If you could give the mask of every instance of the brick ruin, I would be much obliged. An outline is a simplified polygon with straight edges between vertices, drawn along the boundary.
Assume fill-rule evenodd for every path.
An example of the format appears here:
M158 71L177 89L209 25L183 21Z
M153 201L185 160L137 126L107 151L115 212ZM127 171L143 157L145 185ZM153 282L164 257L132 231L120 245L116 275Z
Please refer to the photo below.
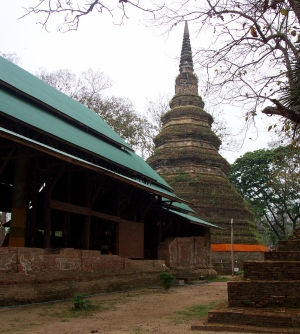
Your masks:
M188 27L186 22L184 33L180 63L179 68L180 72L176 79L175 86L175 95L170 102L170 110L162 116L162 129L155 139L155 153L147 161L174 189L178 195L192 203L197 217L221 227L222 229L211 228L211 244L230 244L230 222L233 217L235 233L234 243L245 245L258 245L263 243L254 223L252 213L248 205L228 180L230 165L218 152L221 141L211 129L213 119L211 115L204 110L204 103L198 93L198 79L193 70L193 62ZM220 273L231 272L230 252L213 252L213 267ZM262 259L262 252L247 252L236 253L235 266L241 268L244 259Z
M72 248L48 248L46 249L25 247L2 247L0 251L0 296L1 294L0 306L2 306L71 298L77 293L81 293L94 294L103 292L130 289L159 283L157 277L158 273L167 269L164 261L158 260L133 260L116 255L102 254L98 251L76 249Z
M264 253L264 261L248 261L244 262L244 275L240 279L234 280L228 282L228 305L220 305L213 310L209 312L207 322L196 324L191 327L195 330L259 332L280 333L300 333L300 301L299 297L300 293L300 229L297 229L292 237L287 240L278 242L278 251L268 252Z

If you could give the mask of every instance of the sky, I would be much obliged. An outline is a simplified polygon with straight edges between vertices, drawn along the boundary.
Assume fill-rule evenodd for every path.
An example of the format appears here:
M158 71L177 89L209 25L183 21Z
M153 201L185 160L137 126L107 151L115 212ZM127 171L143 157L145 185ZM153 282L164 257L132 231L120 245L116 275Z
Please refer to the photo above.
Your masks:
M26 11L21 7L37 4L38 0L15 0L2 2L0 16L1 42L0 52L9 53L15 52L20 58L19 66L34 74L40 68L45 68L49 71L67 68L78 74L90 68L99 69L108 75L113 80L113 87L108 93L131 99L140 113L145 112L149 100L154 99L159 93L168 94L171 98L174 94L175 79L179 72L178 68L184 27L179 25L167 36L162 35L162 32L146 26L142 16L142 12L135 10L129 11L130 19L122 26L114 25L112 18L108 15L93 13L85 17L81 22L78 30L62 34L56 31L58 21L54 20L50 27L50 32L46 32L37 22L43 19L40 15L32 15L19 19ZM238 152L222 152L223 156L231 163L245 152L267 147L270 137L266 129L267 120L263 115L259 115L257 121L259 133L254 128L247 133L244 140L240 137L235 137L242 144ZM219 106L235 135L245 126L242 110L225 105ZM200 37L193 33L193 25L189 26L192 47L197 46Z

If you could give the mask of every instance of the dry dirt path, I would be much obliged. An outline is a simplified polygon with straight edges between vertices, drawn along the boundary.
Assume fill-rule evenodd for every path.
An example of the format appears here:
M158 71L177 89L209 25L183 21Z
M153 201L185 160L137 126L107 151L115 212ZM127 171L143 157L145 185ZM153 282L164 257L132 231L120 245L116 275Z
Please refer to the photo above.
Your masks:
M124 292L99 295L89 298L93 305L99 305L103 310L96 310L84 316L71 317L69 309L74 305L70 301L11 308L0 308L0 333L19 334L86 334L90 333L107 334L122 334L126 333L133 334L159 333L186 334L200 333L200 331L191 331L191 325L196 319L184 319L183 315L176 312L186 310L192 306L223 302L227 300L227 288L226 283L211 283L207 284L172 287L167 293L161 289L142 289Z

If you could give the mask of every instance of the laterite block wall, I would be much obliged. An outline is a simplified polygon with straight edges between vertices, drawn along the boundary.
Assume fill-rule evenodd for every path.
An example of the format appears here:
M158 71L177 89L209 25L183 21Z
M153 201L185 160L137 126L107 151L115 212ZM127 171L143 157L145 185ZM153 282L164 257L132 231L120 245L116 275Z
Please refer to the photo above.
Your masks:
M121 290L147 286L157 284L158 280L157 276L159 272L168 270L164 261L156 260L132 260L120 257L116 255L101 255L100 251L90 251L70 249L45 249L10 247L2 247L0 251L0 305L2 306L54 300L63 299L72 297L77 293L83 293L94 294L109 291Z

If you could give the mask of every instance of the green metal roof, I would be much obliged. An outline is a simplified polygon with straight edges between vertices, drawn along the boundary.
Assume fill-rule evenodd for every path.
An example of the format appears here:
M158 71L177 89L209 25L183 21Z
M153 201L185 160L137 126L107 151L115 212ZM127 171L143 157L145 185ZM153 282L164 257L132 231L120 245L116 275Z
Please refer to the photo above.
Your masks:
M133 150L117 133L112 130L112 128L97 115L86 107L68 96L59 91L20 67L0 56L0 80L22 92L57 110L63 115L72 119L79 124L86 128L89 128L97 132L108 139L117 143L122 146L126 147Z
M193 223L210 227L220 228L219 226L212 224L200 219L184 213L172 210L168 210L168 211L180 216L192 222Z
M196 212L190 207L186 204L177 202L172 202L168 199L164 198L162 198L162 203L164 206L164 203L167 209L170 206L172 208L178 209L194 213Z
M163 196L168 196L169 200L176 201L185 201L177 197L174 193L167 190L158 186L151 184L146 184L138 180L134 180L130 178L117 173L100 166L94 164L77 157L54 148L26 137L18 134L14 132L1 127L0 128L0 137L11 138L17 142L21 142L22 144L29 143L34 144L34 147L38 150L45 151L45 149L51 154L57 157L65 158L66 157L70 158L70 163L77 164L78 161L82 163L88 167L94 167L93 169L100 170L98 171L103 171L107 174L113 177L117 176L127 183L129 182L140 186L146 190L158 195Z
M68 122L67 119L58 118L56 114L51 113L0 89L0 111L33 127L65 141L69 143L115 163L147 177L162 186L172 190L172 189L146 162L140 157L131 151L125 150L113 145L106 141L100 139L86 129L76 127ZM87 112L94 114L94 112L86 108ZM96 118L100 118L98 115Z

